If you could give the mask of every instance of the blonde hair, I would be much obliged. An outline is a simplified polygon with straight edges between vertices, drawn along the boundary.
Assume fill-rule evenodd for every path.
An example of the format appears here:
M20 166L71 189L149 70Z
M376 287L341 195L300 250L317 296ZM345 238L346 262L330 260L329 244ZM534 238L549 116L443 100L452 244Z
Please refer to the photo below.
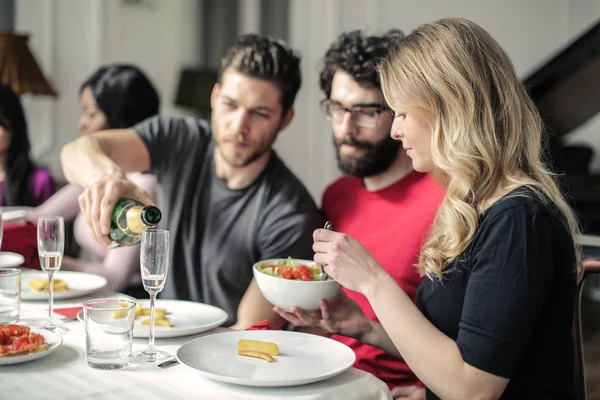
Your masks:
M423 245L419 261L419 270L431 278L441 278L447 265L466 249L477 229L479 217L499 187L510 190L525 184L541 195L540 199L555 204L574 240L580 234L577 219L542 160L542 123L539 113L519 79L509 58L497 42L480 26L466 19L450 18L420 26L408 36L399 40L378 68L386 101L393 109L421 113L430 121L432 131L431 154L435 169L444 174L447 185L445 198L439 208L428 237ZM575 256L579 262L580 248L576 245Z

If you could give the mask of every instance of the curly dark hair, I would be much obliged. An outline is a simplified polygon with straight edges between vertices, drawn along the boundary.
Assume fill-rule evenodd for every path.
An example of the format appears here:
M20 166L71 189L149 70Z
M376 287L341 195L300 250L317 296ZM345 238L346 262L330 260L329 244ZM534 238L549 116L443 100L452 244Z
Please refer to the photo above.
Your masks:
M265 36L253 34L239 36L235 44L231 46L221 60L221 64L218 74L218 82L222 83L222 74L230 67L247 76L268 81L276 85L281 90L281 103L284 114L292 106L301 84L300 57L285 42Z
M322 60L323 64L319 79L321 89L329 99L331 92L333 76L338 69L342 70L352 76L361 86L380 88L380 82L376 68L379 61L386 56L393 43L405 36L403 32L393 28L380 36L365 36L360 30L356 30L341 34L334 43L330 46Z

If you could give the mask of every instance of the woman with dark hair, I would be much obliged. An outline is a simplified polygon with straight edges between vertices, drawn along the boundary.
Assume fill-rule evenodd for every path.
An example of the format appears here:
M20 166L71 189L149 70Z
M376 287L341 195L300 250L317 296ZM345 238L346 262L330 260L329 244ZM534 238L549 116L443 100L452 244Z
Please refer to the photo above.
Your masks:
M27 124L22 106L19 97L8 87L0 84L0 206L37 206L49 198L55 192L55 181L49 171L34 164L30 157L30 145L28 137Z
M157 91L144 73L136 67L128 65L111 65L100 68L81 85L79 93L82 113L79 125L80 132L84 135L105 129L122 129L131 127L149 117L158 114L160 101Z
M81 135L88 135L103 129L128 128L158 113L160 104L159 96L154 86L143 72L135 66L115 64L101 67L82 84L79 91L79 99L81 110L79 128ZM75 240L90 261L64 256L62 270L81 271L97 274L106 277L111 290L127 293L134 296L145 293L141 287L141 279L139 271L139 245L108 250L93 239L86 224L85 217L80 211L78 197L84 192L81 187L74 185L67 185L46 202L28 213L28 219L34 221L40 216L61 215L68 221L74 221L73 232ZM152 198L156 200L158 188L155 177L149 174L133 173L127 177L147 191Z

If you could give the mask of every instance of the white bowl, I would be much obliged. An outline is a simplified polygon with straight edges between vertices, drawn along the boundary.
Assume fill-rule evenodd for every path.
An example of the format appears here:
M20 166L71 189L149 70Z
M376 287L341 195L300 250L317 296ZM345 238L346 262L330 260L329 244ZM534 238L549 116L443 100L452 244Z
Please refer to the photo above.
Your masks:
M312 281L290 280L272 276L262 272L257 268L261 264L276 264L286 259L270 259L257 262L253 266L253 273L259 288L264 296L270 303L287 311L290 311L292 306L296 306L308 311L313 311L320 308L320 298L330 302L337 296L341 288L340 284L334 280L320 281ZM295 264L314 265L314 260L292 259Z

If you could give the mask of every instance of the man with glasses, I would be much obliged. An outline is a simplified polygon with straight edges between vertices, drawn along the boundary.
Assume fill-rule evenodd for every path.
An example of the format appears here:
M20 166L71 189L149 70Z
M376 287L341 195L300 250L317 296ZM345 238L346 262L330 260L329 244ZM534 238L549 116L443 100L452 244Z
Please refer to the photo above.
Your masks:
M398 142L391 138L390 133L394 117L386 107L376 68L378 60L384 57L393 41L403 36L402 32L393 29L382 36L366 36L359 31L341 34L325 54L320 75L320 87L327 98L320 103L324 116L332 122L334 144L339 168L345 175L334 182L325 190L322 200L323 212L336 231L345 233L357 239L383 266L414 301L416 291L421 279L416 269L420 248L444 194L431 175L413 171L411 160ZM425 391L416 377L403 361L381 350L349 337L333 334L331 337L351 347L357 355L356 367L371 373L387 383L396 399L425 399ZM294 325L294 329L316 332L325 325L319 313L287 313L282 310L276 310L279 315ZM365 296L344 289L347 296L357 304L368 319L378 320ZM266 322L254 328L279 328L285 321L275 315ZM328 334L337 331L330 328ZM332 311L337 307L332 303Z

